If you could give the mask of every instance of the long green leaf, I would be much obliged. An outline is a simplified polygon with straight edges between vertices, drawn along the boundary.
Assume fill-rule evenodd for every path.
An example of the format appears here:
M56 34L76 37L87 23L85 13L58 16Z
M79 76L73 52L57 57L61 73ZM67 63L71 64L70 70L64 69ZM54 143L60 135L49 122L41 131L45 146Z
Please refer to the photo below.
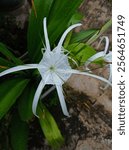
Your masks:
M22 94L19 99L18 106L19 116L20 114L21 120L26 121L30 120L33 116L32 109L32 104L36 88L35 87L33 83L29 83L25 89L24 90Z
M70 44L67 48L70 52L71 57L75 59L78 63L79 65L83 65L86 61L86 60L96 53L95 49L90 46L83 43L73 43L75 44Z
M75 33L72 35L70 43L82 42L86 41L90 38L96 33L97 33L98 30L94 29L88 29L90 30L85 30L84 32L84 30L80 32L76 33Z
M83 17L83 13L82 15L81 13L77 11L77 12L74 13L69 22L69 25L79 23L80 21L81 20L82 20L84 16Z
M2 43L0 43L0 53L1 53L9 60L15 63L16 65L23 64L23 62L19 59L14 56L8 49L9 48L5 47L7 46Z
M83 0L55 0L50 12L49 16L48 25L48 30L50 42L52 44L54 44L56 41L66 29L68 26L68 24L70 20L74 14L75 13L82 2Z
M8 79L5 81L1 81L0 86L0 119L4 116L15 102L18 97L20 96L23 91L29 80L27 79L18 78L14 78L12 79Z
M6 67L4 68L9 67L10 67L14 65L15 64L1 57L0 58L0 66ZM1 67L1 68L2 68L3 67Z
M28 150L28 135L29 131L28 124L25 122L21 121L18 115L14 115L11 121L10 130L11 145L13 149L14 150Z
M14 63L5 59L5 58L0 57L0 72L4 71L4 70L14 66Z
M86 43L89 45L93 43L95 41L106 31L110 28L112 24L112 20L111 19L103 26L102 27L102 28L91 37Z
M55 149L59 148L62 144L63 144L64 140L56 123L56 122L50 113L45 106L40 104L40 107L38 107L39 121L42 129L45 136L48 141L49 144Z

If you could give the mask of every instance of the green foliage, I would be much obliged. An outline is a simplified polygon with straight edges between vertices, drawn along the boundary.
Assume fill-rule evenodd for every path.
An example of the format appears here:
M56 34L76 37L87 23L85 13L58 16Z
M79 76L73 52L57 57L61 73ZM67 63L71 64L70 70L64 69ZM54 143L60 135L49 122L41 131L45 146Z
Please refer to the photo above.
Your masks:
M68 24L72 16L73 16L77 9L79 7L83 0L76 0L72 1L66 0L61 1L59 0L55 0L53 4L53 6L51 10L48 19L49 17L48 24L48 33L50 36L49 35L50 43L53 44L54 44L61 35L66 29L68 26Z
M9 67L11 67L15 65L11 62L1 57L0 58L0 72L8 68Z
M98 30L94 29L90 29L88 30L83 30L77 33L73 33L73 35L72 35L70 43L83 42L87 41L88 39L92 37L92 36L98 32Z
M110 19L107 23L103 25L101 29L92 36L87 42L87 44L91 44L95 41L106 31L110 28L112 24L112 20Z
M79 12L75 12L69 22L69 26L72 24L80 23L80 20L84 19L83 18L83 14L82 14Z
M19 114L21 118L21 120L26 121L30 120L33 116L32 109L32 104L35 92L36 87L35 86L34 84L30 83L29 83L24 90L22 94L19 99L18 104L18 108Z
M75 44L70 44L67 48L70 52L71 57L75 59L78 63L79 65L83 65L86 61L86 60L96 53L95 49L90 46L83 43L73 43Z
M12 66L23 64L23 63L20 59L15 57L10 51L7 47L7 46L2 43L0 43L0 57L1 55L0 60L0 72L8 68L9 67L14 67Z
M14 115L11 122L10 129L10 133L11 145L13 149L14 150L28 150L28 144L27 146L28 142L28 136L29 130L28 125L27 123L22 121L18 118L21 118L17 115Z
M0 53L4 55L5 56L7 60L10 60L8 62L10 65L11 61L15 64L18 65L23 64L21 60L17 58L10 52L6 46L7 45L5 45L2 43L0 43Z
M45 106L45 105L40 104L40 106L38 108L39 121L42 129L45 136L48 141L49 144L55 149L61 148L59 147L63 144L64 140L56 123L56 122L50 113Z
M14 79L7 79L0 82L0 119L4 116L15 102L17 99L21 94L26 86L28 82L28 79L16 78L12 78Z

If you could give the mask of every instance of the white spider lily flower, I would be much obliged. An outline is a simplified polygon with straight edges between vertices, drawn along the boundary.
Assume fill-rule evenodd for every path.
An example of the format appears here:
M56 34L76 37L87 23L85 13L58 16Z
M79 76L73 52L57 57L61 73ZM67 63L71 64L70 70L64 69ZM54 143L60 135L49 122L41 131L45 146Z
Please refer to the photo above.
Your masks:
M78 74L87 75L96 78L105 82L111 85L111 83L107 80L106 79L86 72L81 72L77 70L71 68L69 63L68 60L69 57L68 56L64 54L64 49L62 46L65 39L68 33L69 32L76 27L81 26L81 24L76 24L69 27L63 34L57 46L51 51L48 36L46 23L46 19L45 17L43 21L43 25L45 40L45 46L46 44L44 55L43 53L43 57L39 63L40 64L28 64L11 68L0 73L0 77L10 73L22 70L29 69L38 69L42 79L39 84L35 93L33 102L32 106L32 110L35 116L37 116L36 111L39 99L43 89L45 85L55 85L58 95L63 113L65 114L63 115L69 116L69 115L64 98L62 84L67 81L69 77L73 74Z
M99 52L94 55L87 60L85 64L86 70L89 70L88 65L95 60L102 57L103 59L104 60L109 63L108 65L109 69L109 77L108 78L109 82L112 82L112 64L109 64L112 62L112 53L110 50L108 53L109 42L109 38L107 36L103 36L102 38L101 36L101 39L98 45L98 47L105 38L106 42L106 43L104 51ZM102 89L106 89L108 87L108 83L107 85Z

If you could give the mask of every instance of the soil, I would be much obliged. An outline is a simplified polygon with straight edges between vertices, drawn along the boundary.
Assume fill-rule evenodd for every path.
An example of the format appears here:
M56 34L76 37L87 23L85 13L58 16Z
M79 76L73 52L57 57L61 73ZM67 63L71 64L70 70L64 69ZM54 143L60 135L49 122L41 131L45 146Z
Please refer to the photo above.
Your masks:
M103 90L99 87L103 87L103 83L95 79L89 77L77 75L73 75L64 86L66 97L71 117L67 118L61 115L55 115L55 119L56 119L64 137L65 137L65 142L63 146L62 146L60 150L111 150L112 136L112 101L111 103L112 93L110 86L105 90ZM1 14L0 21L0 41L6 44L13 49L16 56L21 56L26 50L26 43L27 39L26 38L28 19L30 4L26 1L24 5L20 8L12 12L5 14ZM99 28L111 18L111 2L108 0L85 0L85 2L81 5L79 9L85 16L83 20L82 19L83 24L82 28L84 29L95 28ZM44 138L41 130L37 121L36 120L32 122L31 121L30 130L29 146L28 149L31 150L52 150L48 145L47 141ZM55 106L53 109L53 114L61 114L59 107ZM96 74L101 72L104 77L105 73L105 68L97 71ZM109 36L111 42L111 29L104 33Z

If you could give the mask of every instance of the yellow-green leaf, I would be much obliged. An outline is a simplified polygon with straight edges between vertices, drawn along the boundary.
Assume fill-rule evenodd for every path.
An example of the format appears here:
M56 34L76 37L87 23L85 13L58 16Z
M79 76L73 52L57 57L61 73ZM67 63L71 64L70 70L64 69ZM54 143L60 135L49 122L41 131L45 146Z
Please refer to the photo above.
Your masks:
M40 104L39 108L38 106L39 121L44 134L49 144L55 149L59 148L62 144L63 144L64 140L58 127L56 123L56 122L53 117L50 113L45 106Z

